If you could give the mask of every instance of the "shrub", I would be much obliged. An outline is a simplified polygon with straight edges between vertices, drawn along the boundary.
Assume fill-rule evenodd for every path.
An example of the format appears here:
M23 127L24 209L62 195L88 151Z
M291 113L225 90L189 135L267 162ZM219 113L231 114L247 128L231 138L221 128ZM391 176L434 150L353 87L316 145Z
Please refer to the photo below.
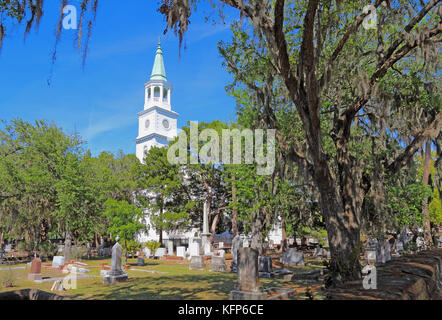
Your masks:
M58 251L58 246L55 244L49 241L47 241L42 243L41 243L38 248L40 252L40 256L44 258L48 258L49 259L56 255Z
M157 249L161 247L161 243L154 240L150 240L152 241L149 241L144 245L151 250L151 251L153 255Z

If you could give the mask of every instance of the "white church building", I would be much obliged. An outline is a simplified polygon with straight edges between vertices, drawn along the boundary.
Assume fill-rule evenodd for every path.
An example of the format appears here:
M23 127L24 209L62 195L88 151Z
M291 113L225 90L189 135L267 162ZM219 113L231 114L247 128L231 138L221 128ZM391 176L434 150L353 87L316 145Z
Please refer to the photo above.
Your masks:
M177 127L177 122L179 114L172 110L171 98L173 87L167 80L162 49L159 42L156 52L153 69L149 80L145 84L145 98L143 111L138 113L138 136L136 140L136 155L140 162L144 162L144 154L149 151L152 147L167 147L170 141L177 137L178 132ZM171 239L188 239L201 232L199 229L194 228L184 232L177 231L176 233L170 234L164 231L162 237L166 242ZM153 228L149 226L148 233L139 235L138 240L143 243L152 240L158 241L159 235ZM282 236L281 228L274 228L270 233L268 238L276 243L280 243ZM148 225L151 223L146 221Z
M173 88L172 84L167 81L162 48L159 42L156 52L153 69L149 80L145 84L145 94L144 109L138 113L138 136L136 140L136 155L140 162L144 162L144 155L153 147L167 147L170 141L177 137L178 114L172 110L171 100L171 96ZM193 229L186 232L179 232L172 234L163 231L163 240L174 239L187 239L194 236L195 232L200 231L197 229ZM139 235L138 240L143 243L152 240L158 241L159 235L153 228L149 226L148 233ZM149 219L146 223L150 225Z

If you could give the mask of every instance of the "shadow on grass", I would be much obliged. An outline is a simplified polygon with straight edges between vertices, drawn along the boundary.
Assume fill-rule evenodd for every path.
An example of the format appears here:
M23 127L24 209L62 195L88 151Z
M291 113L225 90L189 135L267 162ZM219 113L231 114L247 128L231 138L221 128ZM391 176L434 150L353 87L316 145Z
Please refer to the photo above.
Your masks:
M103 288L102 292L80 293L69 297L76 299L113 300L197 300L228 299L230 291L234 290L237 280L237 274L233 273L205 273L200 274L164 275L156 277L130 278L125 282ZM265 288L286 286L291 284L286 282L283 284L280 280L274 279L261 279L261 285ZM99 286L102 284L94 284Z
M230 291L233 290L236 283L236 275L224 274L186 274L182 275L141 278L131 278L126 282L118 284L112 287L107 287L107 292L94 293L91 299L104 300L193 300L214 299L214 297L221 299L227 299ZM79 293L78 295L70 295L74 299L82 299L84 295ZM198 283L204 283L205 288L198 286ZM203 297L208 294L208 297Z

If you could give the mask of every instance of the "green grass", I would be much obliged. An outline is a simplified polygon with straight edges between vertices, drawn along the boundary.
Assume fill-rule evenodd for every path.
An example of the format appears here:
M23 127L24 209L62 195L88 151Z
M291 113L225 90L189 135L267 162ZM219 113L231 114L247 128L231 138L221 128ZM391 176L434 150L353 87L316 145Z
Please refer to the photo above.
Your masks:
M146 260L147 266L135 266L137 259L129 259L128 264L134 269L166 272L164 273L151 273L132 270L126 270L129 278L126 282L118 283L112 286L106 286L102 284L102 277L97 277L77 280L77 288L58 293L75 299L97 300L224 300L228 299L230 291L234 289L237 281L237 274L231 273L219 273L209 272L209 264L206 271L189 270L188 262L184 261L156 260ZM299 293L298 298L305 299L305 291L309 286L313 289L315 299L322 299L322 293L319 289L321 283L290 282L279 279L260 279L261 284L264 288L275 287L280 287L296 289ZM14 270L15 286L11 288L0 288L0 292L8 290L15 290L27 288L34 288L50 292L53 282L47 282L40 284L27 280L28 267L24 270ZM110 264L110 259L96 260L82 260L91 271L88 275L99 276L102 262ZM307 266L291 268L294 272L307 272L321 268L320 263ZM42 269L43 278L64 277L64 273L47 269ZM6 271L0 271L0 280L2 275ZM23 264L14 266L27 266ZM47 262L42 265L51 264ZM0 266L1 269L7 266Z

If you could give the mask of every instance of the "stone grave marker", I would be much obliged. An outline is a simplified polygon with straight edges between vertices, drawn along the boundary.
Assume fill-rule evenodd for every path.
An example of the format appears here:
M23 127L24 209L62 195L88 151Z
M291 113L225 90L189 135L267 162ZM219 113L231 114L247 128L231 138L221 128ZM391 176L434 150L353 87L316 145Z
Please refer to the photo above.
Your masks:
M184 258L185 260L186 256L186 248L184 246L180 246L178 247L177 248L177 256L180 257Z
M218 250L217 252L217 256L222 257L226 256L225 255L225 250Z
M391 246L389 242L384 238L379 241L378 242L376 248L376 263L385 263L391 260Z
M146 257L149 258L151 255L151 249L150 249L146 247L146 248L143 249L143 251Z
M232 241L232 247L231 251L232 255L231 272L237 272L237 253L240 248L242 248L243 242L241 239L241 238L238 234Z
M281 255L281 261L283 264L295 266L303 266L305 265L304 260L304 254L303 252L299 252L294 248L290 248L285 252L286 253Z
M442 235L440 235L438 239L438 248L442 248Z
M117 283L115 282L125 281L129 278L127 274L123 272L122 265L122 248L120 244L118 243L119 239L119 237L117 236L115 245L113 246L112 251L112 256L111 269L109 273L105 276L103 278L103 284L107 284L111 285Z
M42 280L41 267L41 259L35 256L31 263L31 266L30 271L28 275L28 280L34 281L37 280Z
M173 256L174 254L174 246L172 241L169 241L168 244L167 253L169 256Z
M62 266L64 266L65 262L65 260L64 256L54 256L52 262L52 267L54 268L58 268Z
M261 287L259 282L258 259L259 254L258 251L252 248L242 248L238 250L238 282L235 290L231 291L230 296L230 300L262 300L267 298L267 293L263 291L262 287Z
M219 272L225 272L227 271L227 267L226 262L224 257L218 256L212 256L212 258L210 266L210 271Z
M224 248L224 243L223 242L219 242L218 245L218 249L220 249Z
M199 256L200 254L200 246L199 242L191 242L189 248L189 253L191 257L195 256Z
M314 255L313 253L314 256L322 257L323 255L323 248L321 247L316 247L314 251Z
M191 270L205 270L206 268L206 266L203 259L203 256L197 255L199 256L191 256L191 262L189 268Z
M259 256L258 261L258 268L259 276L261 277L265 277L270 278L273 272L272 263L272 259L271 257L263 256Z
M165 255L166 255L166 248L158 248L155 252L154 256L157 257L161 258L162 257Z

